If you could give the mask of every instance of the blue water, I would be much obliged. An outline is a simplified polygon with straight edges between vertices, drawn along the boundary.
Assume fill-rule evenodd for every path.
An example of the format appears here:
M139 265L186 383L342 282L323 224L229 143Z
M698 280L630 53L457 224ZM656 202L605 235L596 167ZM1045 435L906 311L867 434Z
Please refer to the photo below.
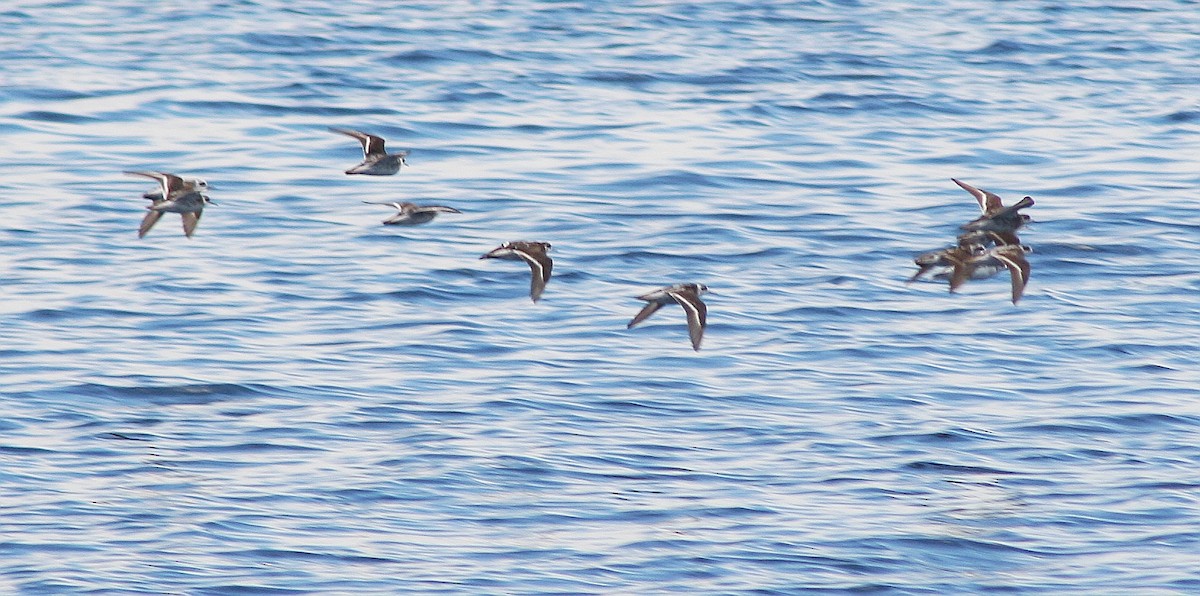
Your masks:
M296 2L240 0L168 2L10 2L0 13L0 249L0 592L17 594L782 593L1200 593L1200 267L1200 2L1179 0L806 2ZM943 281L906 284L915 254L946 245L978 208L951 176L1015 200L1032 194L1032 279L1019 306L1010 304L1005 274L949 294ZM214 201L189 242L172 214L138 241L147 181L120 174L142 168L206 178ZM691 350L681 309L671 306L632 331L624 326L642 305L634 296L682 280L708 284L709 326L701 352ZM411 151L408 168L386 179L342 175L362 157L356 144L327 127L368 129ZM552 241L556 272L539 304L529 301L527 266L477 257L507 239ZM411 200L463 210L414 229L381 226L389 211L361 200Z

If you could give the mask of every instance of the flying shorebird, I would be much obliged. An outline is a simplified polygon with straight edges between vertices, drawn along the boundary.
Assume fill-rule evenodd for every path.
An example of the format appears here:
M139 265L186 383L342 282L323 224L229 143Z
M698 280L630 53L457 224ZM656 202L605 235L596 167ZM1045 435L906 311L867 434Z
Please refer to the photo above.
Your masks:
M391 206L398 210L396 214L381 223L388 225L402 225L409 226L427 223L435 218L438 213L461 213L461 211L450 207L434 205L419 206L410 202L386 202L364 201L362 203Z
M972 186L956 179L950 179L975 197L981 208L982 215L961 227L967 231L1014 232L1033 219L1030 216L1018 213L1018 210L1034 205L1033 198L1026 196L1011 206L1005 207L998 195Z
M347 175L354 174L382 176L395 174L400 170L402 165L407 165L406 158L410 151L401 151L396 153L388 154L385 149L385 140L381 137L353 130L337 128L330 128L330 130L357 139L361 143L364 155L363 162L345 171Z
M659 289L637 297L641 300L648 301L644 308L628 323L627 328L631 328L645 320L664 306L673 302L679 304L686 313L690 340L694 350L698 351L706 325L707 307L698 297L708 291L707 285L692 283L679 283Z
M978 252L968 259L955 263L950 279L950 291L953 292L968 280L989 277L1006 267L1011 273L1011 299L1014 306L1020 299L1031 274L1031 268L1025 255L1033 249L1025 245L1002 245Z
M984 251L990 246L1019 245L1020 241L1014 232L973 231L958 235L956 246L923 253L914 258L914 262L920 269L906 283L912 283L934 268L950 269L960 262L964 262ZM935 277L946 277L946 272L935 274Z
M159 181L161 187L159 192L148 192L143 194L144 198L150 199L152 203L146 207L149 211L143 219L138 229L138 238L144 237L162 216L164 212L180 213L182 220L183 229L186 237L191 238L206 205L216 205L204 192L209 188L205 180L192 178L185 179L173 174L153 171L126 171L125 174L150 178Z
M935 268L951 269L961 263L965 263L973 257L986 249L981 244L961 242L956 246L920 254L913 261L920 268L906 283L914 282L931 270Z
M530 297L535 303L539 300L551 275L553 264L552 259L546 254L551 248L551 244L546 242L515 241L504 243L479 258L483 259L524 260L531 267L531 278Z

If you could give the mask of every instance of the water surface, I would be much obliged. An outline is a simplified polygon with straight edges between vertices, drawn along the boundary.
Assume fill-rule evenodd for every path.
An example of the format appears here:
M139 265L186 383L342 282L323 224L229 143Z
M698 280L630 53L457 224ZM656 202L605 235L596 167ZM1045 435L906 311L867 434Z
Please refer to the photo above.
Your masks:
M8 149L0 175L0 246L4 249L0 336L0 586L10 593L175 594L826 592L943 593L1186 593L1200 590L1198 300L1200 76L1200 6L1195 2L717 2L301 3L203 0L185 4L20 2L0 12L0 133ZM905 284L916 253L946 245L978 209L952 176L1012 199L1033 195L1032 279L1018 307L1009 303L1007 278L973 282L952 296L939 281ZM138 241L146 182L120 173L148 168L208 179L215 202L189 242L172 214ZM691 351L681 310L672 306L630 331L638 294L678 280L708 284L709 326L701 352ZM362 154L329 126L370 130L411 151L408 169L386 179L342 175ZM477 259L502 240L551 241L556 273L540 303L530 303L525 265ZM383 227L387 209L360 201L405 200L449 205L464 211L416 228Z

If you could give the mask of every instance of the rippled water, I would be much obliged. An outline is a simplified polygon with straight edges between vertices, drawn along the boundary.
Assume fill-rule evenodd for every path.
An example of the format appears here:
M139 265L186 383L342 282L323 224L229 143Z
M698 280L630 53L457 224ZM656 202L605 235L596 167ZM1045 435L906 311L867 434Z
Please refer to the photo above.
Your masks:
M826 592L1186 593L1200 591L1200 375L1197 371L1200 148L1200 2L1186 1L699 2L326 3L201 0L189 3L11 2L0 14L0 133L7 148L0 173L2 268L0 346L0 585L6 593L172 594ZM1019 306L1009 304L1007 277L973 282L952 296L936 281L905 284L914 254L945 245L978 208L951 176L1015 199L1032 194L1032 279ZM150 185L121 171L152 168L208 179L214 201L190 242L170 214L142 241L135 236ZM630 331L638 294L678 280L709 284L709 326L702 351L691 351L681 310L672 306ZM353 140L328 132L328 126L368 129L411 151L409 168L387 179L342 175L362 157ZM506 239L552 241L556 272L539 304L529 302L527 266L477 258ZM379 225L389 211L361 200L409 200L452 205L465 213L406 230Z

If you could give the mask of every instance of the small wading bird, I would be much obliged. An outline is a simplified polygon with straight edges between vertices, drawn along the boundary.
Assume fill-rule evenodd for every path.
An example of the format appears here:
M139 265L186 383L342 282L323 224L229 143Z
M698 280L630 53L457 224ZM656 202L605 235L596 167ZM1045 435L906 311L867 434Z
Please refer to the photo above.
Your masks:
M160 190L144 193L143 197L152 201L151 205L147 206L148 212L139 226L138 237L142 239L166 212L181 214L183 229L186 237L191 238L206 205L217 205L203 192L208 189L208 185L204 180L192 178L185 179L173 174L153 171L126 171L124 174L149 178L156 180L160 183Z
M551 244L546 242L515 241L504 243L479 258L484 259L523 260L531 267L531 278L530 297L535 303L539 300L551 275L553 264L552 259L546 254L551 248Z
M1026 208L1034 205L1034 200L1027 195L1011 206L1005 207L998 195L972 186L956 179L951 180L974 196L979 204L982 212L981 216L962 226L965 231L1013 232L1033 220L1030 216L1018 213L1020 209Z
M1024 245L1002 245L988 249L981 247L969 258L955 263L950 278L950 291L953 292L968 280L987 278L1006 268L1011 272L1011 299L1014 306L1019 301L1030 276L1031 269L1025 255L1033 249Z
M965 263L983 249L982 245L971 243L962 243L953 247L927 252L917 256L914 260L919 269L907 282L911 283L917 280L931 270L938 268L949 270L961 263ZM941 275L946 275L944 270Z
M381 222L387 225L400 225L407 226L423 224L431 221L440 213L462 213L458 210L450 207L433 205L419 206L410 202L384 202L362 201L367 204L384 205L395 207L397 213L391 217Z
M406 158L410 151L404 151L388 154L385 149L385 140L381 137L353 130L337 128L330 128L331 131L355 138L360 141L364 155L363 162L345 171L347 175L355 174L381 176L396 174L400 170L402 165L407 165Z
M955 178L950 179L971 194L978 203L983 215L961 226L966 231L958 236L955 246L920 254L913 260L919 270L907 280L909 284L932 270L940 269L932 275L937 279L948 279L951 293L970 280L989 278L1005 268L1009 270L1011 277L1013 305L1019 301L1029 280L1031 268L1025 255L1033 250L1022 243L1015 232L1033 219L1029 215L1020 214L1018 210L1034 205L1033 199L1027 196L1011 206L1004 206L999 195L972 186Z
M664 306L673 302L679 304L686 314L690 340L694 350L699 351L706 324L707 307L700 299L700 296L708 291L707 285L692 283L681 283L661 288L637 297L647 303L639 313L628 323L627 328L631 328L645 320Z
M934 268L951 269L958 263L966 261L989 246L1019 245L1020 241L1014 232L971 231L957 236L957 245L953 247L927 252L917 256L913 261L920 269L906 283L912 283ZM935 277L947 277L947 272L935 274Z

